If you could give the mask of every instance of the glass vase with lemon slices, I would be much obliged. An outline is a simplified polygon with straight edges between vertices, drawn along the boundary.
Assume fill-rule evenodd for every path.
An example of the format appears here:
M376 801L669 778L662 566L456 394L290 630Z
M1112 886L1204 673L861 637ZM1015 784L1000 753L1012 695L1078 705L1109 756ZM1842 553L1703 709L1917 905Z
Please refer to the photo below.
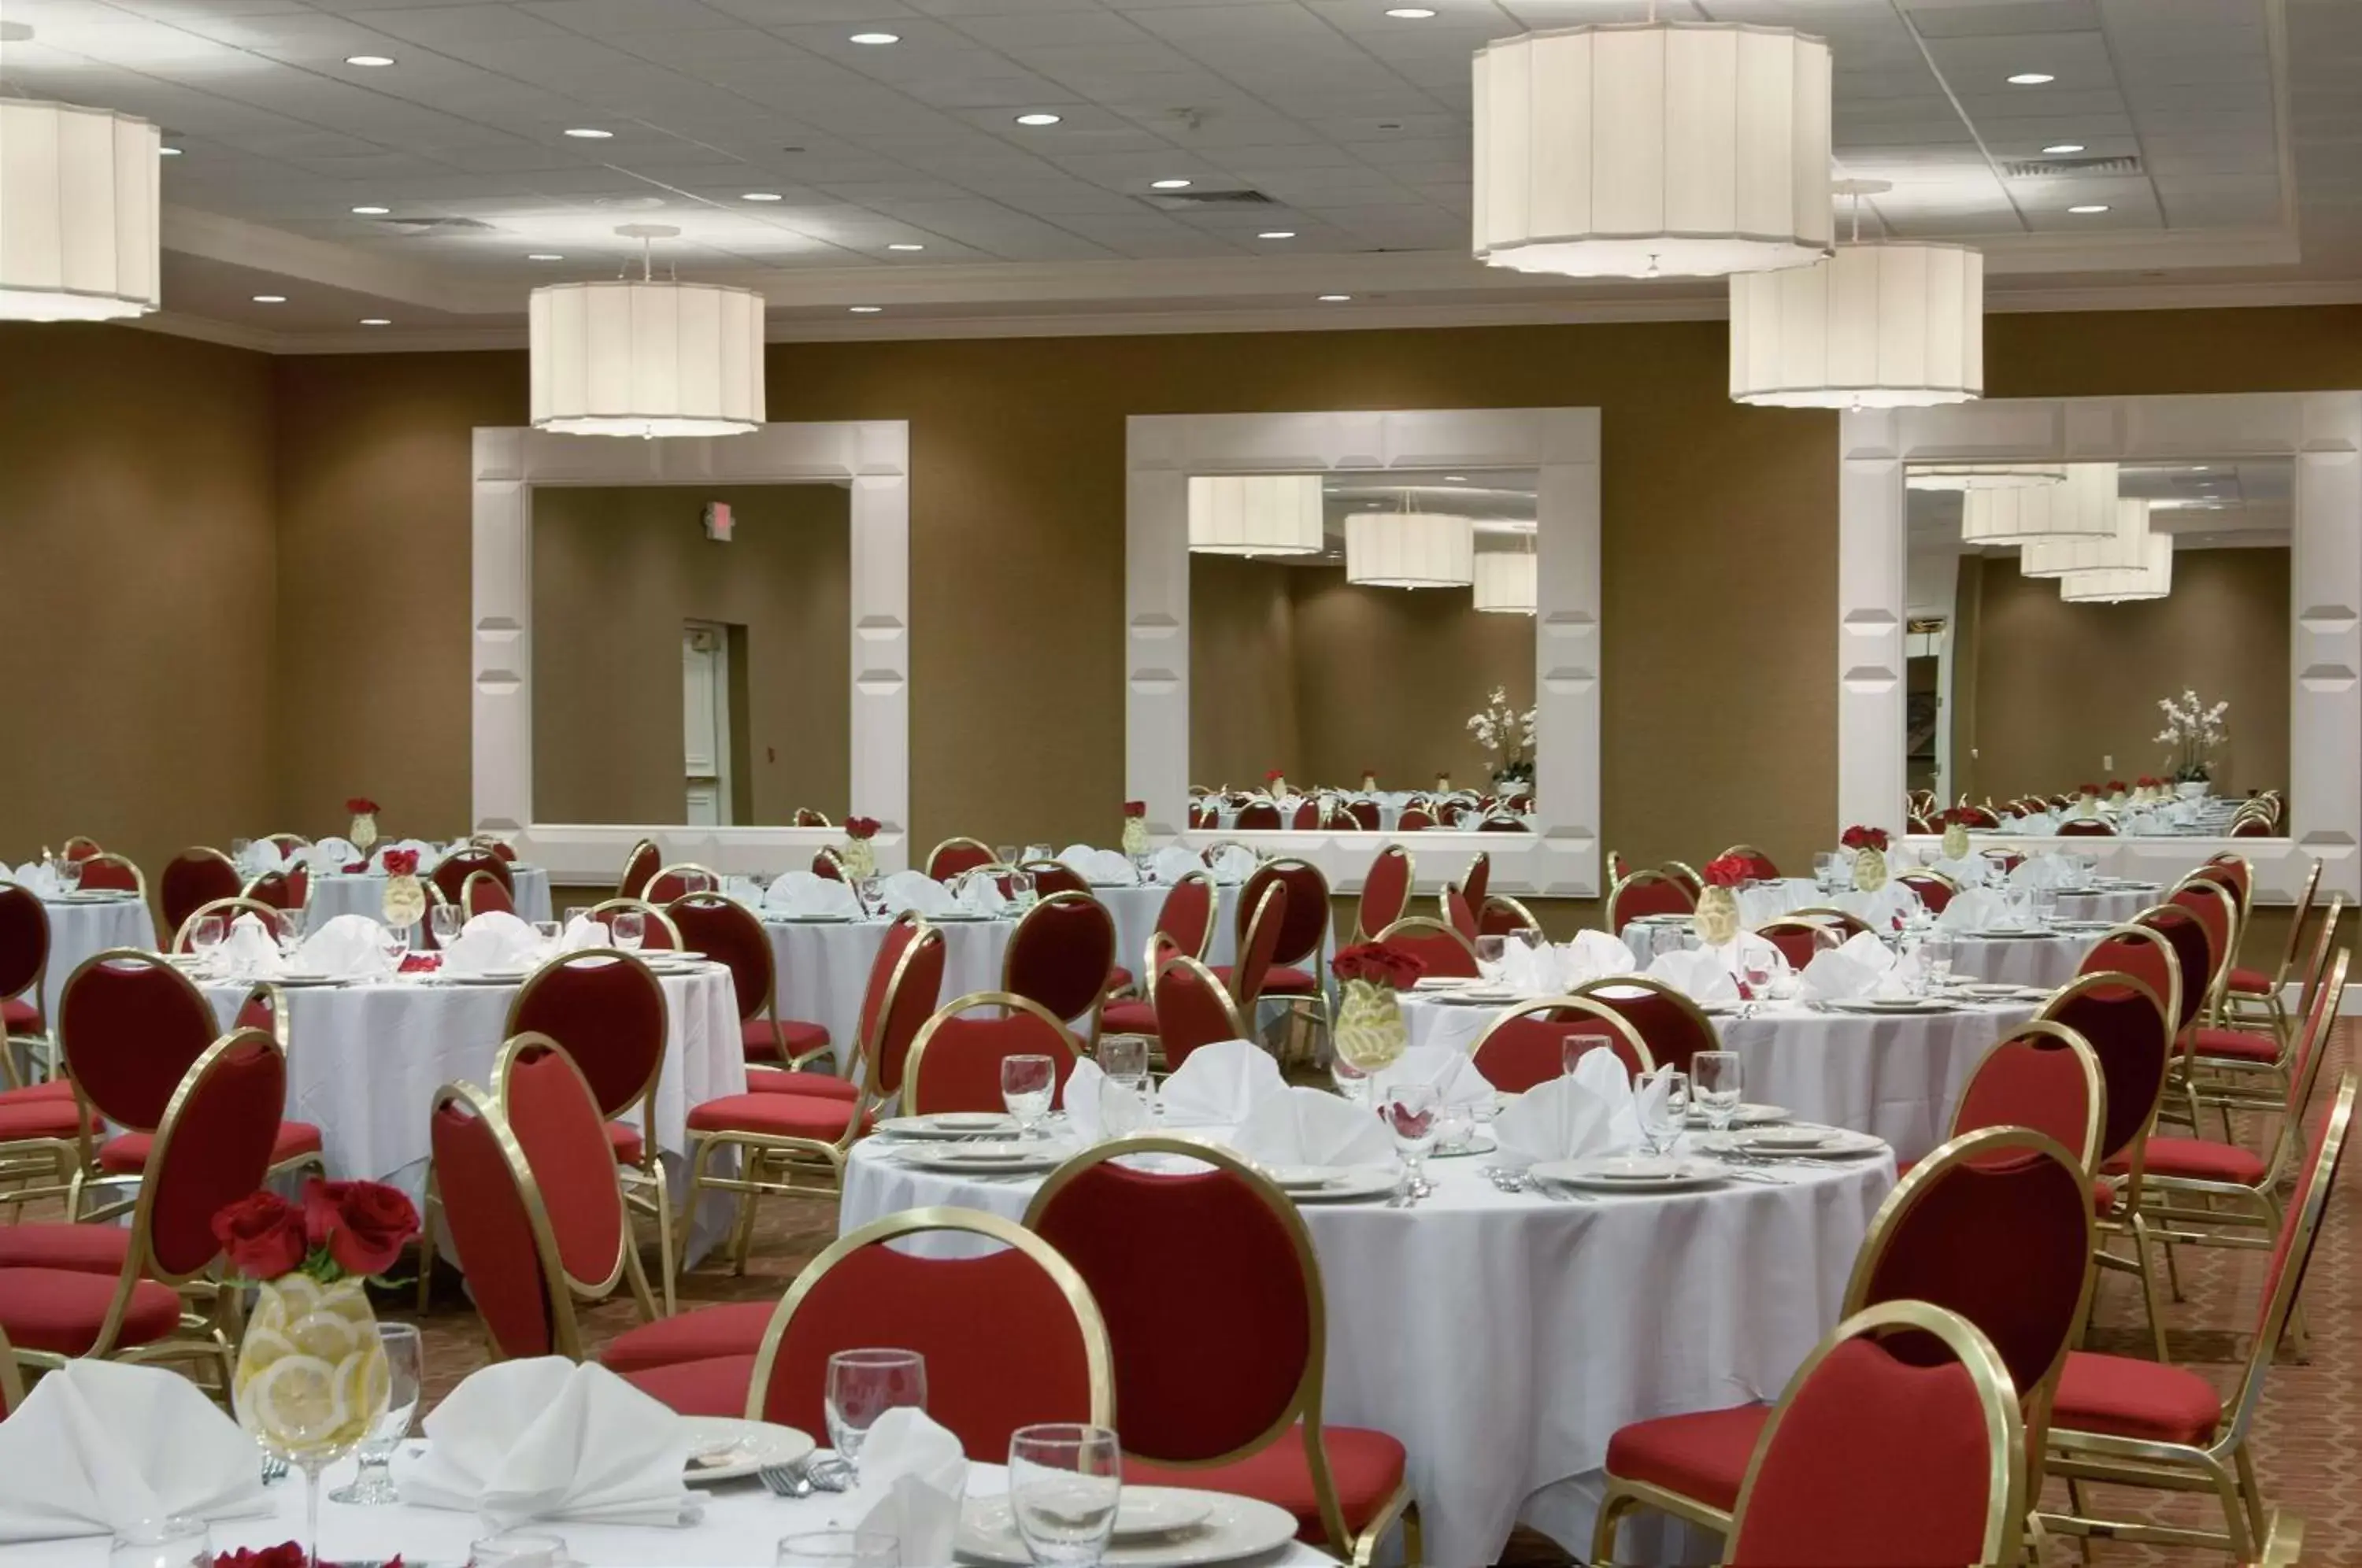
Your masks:
M1340 1091L1360 1102L1371 1088L1368 1078L1398 1062L1407 1046L1407 1026L1399 1005L1398 992L1413 984L1425 966L1416 955L1376 943L1365 943L1341 949L1331 960L1331 970L1341 983L1341 998L1331 1032L1336 1055L1355 1072L1338 1075Z

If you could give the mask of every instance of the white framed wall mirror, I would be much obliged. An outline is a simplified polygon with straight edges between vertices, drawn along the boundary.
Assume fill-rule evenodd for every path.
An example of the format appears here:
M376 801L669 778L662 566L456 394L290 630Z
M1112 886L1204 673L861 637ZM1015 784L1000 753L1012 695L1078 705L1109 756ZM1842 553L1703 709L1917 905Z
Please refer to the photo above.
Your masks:
M1130 422L1128 775L1131 794L1149 802L1151 832L1202 844L1231 837L1314 861L1339 889L1354 889L1378 848L1396 839L1412 848L1422 889L1460 875L1479 848L1493 856L1493 888L1532 895L1587 896L1597 892L1597 416L1590 409L1138 417Z
M2292 897L2313 857L2324 862L2323 888L2356 891L2362 790L2355 769L2362 723L2355 700L2362 599L2362 393L2002 402L1845 417L1841 534L1841 809L1843 820L1904 826L1906 798L1992 808L2002 843L2046 841L2070 818L2073 845L2113 869L2170 878L2225 846L2256 863L2259 898ZM2160 704L2200 714L2197 727Z

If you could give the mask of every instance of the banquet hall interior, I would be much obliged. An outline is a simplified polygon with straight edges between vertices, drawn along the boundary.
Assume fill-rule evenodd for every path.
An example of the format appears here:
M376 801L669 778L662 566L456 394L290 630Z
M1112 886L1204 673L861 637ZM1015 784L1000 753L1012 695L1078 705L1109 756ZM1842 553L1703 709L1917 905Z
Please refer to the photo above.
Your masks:
M2326 0L0 0L0 1568L627 1564L2333 1564L2362 1562L2362 1216L2340 1166L2362 1073L2345 1003L2362 865L2362 5Z

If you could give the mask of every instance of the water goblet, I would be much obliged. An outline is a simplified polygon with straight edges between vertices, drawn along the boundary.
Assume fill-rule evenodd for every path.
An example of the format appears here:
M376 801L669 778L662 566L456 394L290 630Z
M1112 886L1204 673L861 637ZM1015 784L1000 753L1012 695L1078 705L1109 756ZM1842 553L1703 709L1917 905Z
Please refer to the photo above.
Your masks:
M308 911L301 906L278 911L275 918L278 942L283 953L292 956L300 946L306 933Z
M611 919L610 929L615 946L623 951L635 953L642 949L646 939L646 917L640 911L624 910L614 912Z
M1023 852L1023 857L1026 862L1045 861L1054 858L1054 852L1051 846L1045 844L1032 844L1026 846Z
M1547 936L1539 926L1518 926L1507 933L1509 939L1529 951L1539 951L1547 944Z
M1144 1036L1103 1037L1096 1057L1101 1069L1108 1078L1129 1088L1138 1099L1147 1115L1153 1117L1154 1110L1154 1084L1150 1069L1150 1043Z
M470 1541L468 1568L560 1568L568 1562L566 1543L561 1538L537 1533L513 1531Z
M553 946L561 939L563 928L557 921L537 921L533 923L535 934L546 946Z
M565 928L570 929L579 922L590 919L590 908L586 906L568 906L563 912L562 922Z
M1133 1135L1147 1127L1152 1113L1144 1093L1133 1084L1110 1077L1101 1078L1097 1088L1097 1098L1101 1132L1108 1139L1120 1139Z
M83 862L70 858L52 862L52 870L61 891L70 893L78 889L83 871Z
M1957 945L1952 935L1939 927L1931 933L1922 944L1920 951L1922 962L1931 990L1939 990L1950 985Z
M842 1350L830 1354L825 1375L823 1412L832 1447L859 1478L859 1453L870 1428L890 1408L926 1408L926 1375L924 1357L912 1350L888 1348Z
M1642 1136L1650 1154L1661 1156L1670 1154L1677 1145L1686 1121L1688 1103L1688 1081L1685 1074L1669 1067L1659 1070L1655 1077L1666 1084L1664 1094L1643 1093L1639 1097Z
M1014 1527L1034 1564L1080 1565L1103 1562L1120 1508L1121 1467L1120 1441L1112 1430L1079 1423L1047 1423L1019 1428L1011 1434L1008 1467L1009 1497Z
M1001 1063L1000 1075L1002 1096L1009 1113L1018 1122L1020 1138L1030 1140L1039 1135L1037 1130L1049 1112L1055 1088L1054 1066L1050 1055L1027 1054L1006 1056Z
M1381 1113L1393 1135L1404 1167L1403 1189L1409 1197L1425 1197L1433 1190L1424 1178L1424 1163L1434 1146L1441 1097L1434 1084L1403 1081L1387 1087Z
M412 947L414 934L414 926L404 925L399 927L382 926L381 940L381 947L395 972L399 972Z
M432 908L429 914L429 924L438 948L446 946L458 935L464 923L464 912L456 905L438 903Z
M392 1506L402 1500L391 1474L391 1460L403 1439L407 1437L420 1401L423 1386L423 1341L415 1325L381 1321L376 1327L388 1370L390 1389L387 1411L374 1422L358 1450L359 1468L354 1483L329 1494L330 1501L364 1506Z
M1499 934L1479 934L1473 944L1481 976L1488 981L1499 978L1507 946L1506 937Z
M1741 1017L1753 1018L1763 1000L1768 998L1779 961L1777 950L1767 942L1759 945L1752 942L1742 943L1741 963L1742 976L1749 998L1742 1005Z
M1019 870L1009 874L1009 896L1011 906L1020 911L1030 909L1036 900L1036 879L1033 873Z
M1434 1148L1440 1154L1463 1154L1469 1150L1474 1135L1473 1107L1467 1103L1455 1104L1448 1101L1440 1106L1435 1123Z
M1019 853L1017 846L1005 845L995 847L994 852L995 862L1003 867L1014 867L1017 863Z
M807 1532L781 1539L777 1544L775 1568L899 1568L902 1559L898 1537L875 1529Z
M1367 1106L1371 1087L1368 1073L1351 1063L1341 1052L1332 1055L1330 1073L1339 1094L1347 1100L1359 1105Z
M109 1543L108 1568L210 1568L213 1559L208 1529L201 1518L178 1516L138 1520L116 1529Z
M199 960L199 967L206 973L215 972L218 950L226 938L226 922L220 914L203 916L195 920L190 930L190 947Z
M1704 1111L1710 1130L1718 1136L1727 1133L1742 1101L1742 1073L1739 1054L1729 1051L1705 1051L1693 1055L1690 1072L1693 1096Z

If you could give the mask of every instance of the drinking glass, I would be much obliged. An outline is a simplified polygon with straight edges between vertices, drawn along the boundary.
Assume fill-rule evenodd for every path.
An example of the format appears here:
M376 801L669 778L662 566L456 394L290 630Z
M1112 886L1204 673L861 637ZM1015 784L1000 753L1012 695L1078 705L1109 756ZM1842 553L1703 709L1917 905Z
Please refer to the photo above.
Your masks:
M53 862L52 868L58 886L61 891L72 892L78 889L83 870L82 861L67 858Z
M776 1568L899 1568L902 1559L898 1537L875 1529L810 1532L784 1538L777 1542Z
M303 906L278 911L276 916L277 935L282 952L292 955L300 946L306 933L308 912Z
M538 921L532 923L537 937L546 944L554 944L561 938L563 928L557 921Z
M1742 1074L1739 1055L1729 1051L1697 1052L1692 1058L1691 1080L1695 1099L1705 1112L1710 1130L1716 1134L1727 1133L1742 1101Z
M1832 852L1819 852L1814 857L1815 877L1816 884L1822 891L1829 890L1838 875L1838 857Z
M1098 1052L1098 1063L1109 1080L1123 1085L1137 1096L1147 1119L1154 1115L1155 1085L1150 1069L1150 1042L1142 1036L1103 1038Z
M1036 1564L1097 1564L1102 1562L1113 1533L1120 1499L1120 1452L1117 1433L1105 1428L1076 1423L1048 1423L1020 1428L1011 1434L1008 1467L1009 1496L1015 1529Z
M903 1349L872 1348L838 1351L829 1356L824 1388L824 1417L833 1452L850 1465L858 1479L860 1450L871 1427L889 1408L908 1407L924 1409L926 1403L925 1359L917 1352Z
M577 922L590 919L590 909L586 906L570 906L564 909L562 923L564 927L570 929Z
M405 925L399 927L381 927L381 946L394 968L398 973L413 944L413 927Z
M1012 867L1016 865L1019 854L1017 846L1005 845L998 846L994 849L995 859L1000 866Z
M2036 925L2047 929L2058 916L2058 892L2055 888L2039 888L2034 890L2032 899Z
M109 1544L108 1568L210 1568L213 1560L208 1529L202 1519L177 1516L156 1519L142 1519L116 1529Z
M1107 1076L1098 1085L1098 1106L1101 1131L1107 1138L1125 1138L1141 1132L1149 1122L1152 1112L1142 1089L1133 1084Z
M1000 1074L1002 1096L1009 1114L1018 1122L1021 1139L1037 1137L1038 1125L1047 1117L1055 1088L1054 1059L1045 1055L1014 1055L1002 1059Z
M1439 1108L1434 1127L1434 1149L1445 1154L1464 1154L1470 1147L1475 1132L1471 1105L1445 1102Z
M1020 870L1010 873L1008 879L1010 901L1014 908L1020 911L1031 908L1036 900L1036 881L1033 873Z
M646 937L646 922L643 912L626 910L616 911L612 917L610 927L615 946L626 952L636 952L642 949Z
M464 922L462 911L458 906L447 904L436 904L430 910L430 926L438 948L447 945L458 935Z
M568 1561L566 1541L552 1535L525 1532L507 1532L470 1542L468 1568L558 1568Z
M1404 1189L1412 1197L1424 1197L1433 1190L1424 1178L1424 1162L1434 1146L1440 1096L1433 1084L1411 1082L1393 1084L1386 1090L1382 1112L1404 1165Z
M221 915L206 915L195 920L191 933L191 947L205 970L210 971L214 968L216 953L226 937L226 931L225 920Z
M1521 926L1513 929L1508 933L1509 938L1529 951L1538 951L1547 944L1547 937L1540 928L1533 926Z
M1497 978L1507 948L1506 937L1498 934L1480 934L1473 941L1474 953L1481 973L1488 979Z
M1023 852L1023 858L1028 862L1048 860L1054 858L1054 852L1051 846L1045 844L1033 844L1026 846Z
M1601 1036L1584 1034L1570 1034L1562 1041L1562 1075L1572 1077L1575 1073L1578 1062L1592 1050L1606 1048L1606 1043Z
M368 1506L392 1506L401 1500L390 1472L391 1458L409 1431L419 1404L423 1386L423 1342L417 1327L406 1323L379 1322L377 1331L384 1352L390 1384L388 1407L358 1449L359 1470L354 1483L329 1494L330 1501Z
M1762 1001L1768 998L1778 962L1777 950L1767 944L1760 946L1749 943L1741 943L1741 970L1749 998L1743 1005L1741 1016L1750 1018L1754 1017Z
M1955 940L1949 933L1938 928L1930 933L1922 945L1920 954L1924 968L1931 989L1941 989L1950 984L1956 950Z
M1330 1070L1337 1090L1342 1098L1358 1105L1367 1105L1370 1089L1368 1075L1347 1060L1341 1052L1332 1055Z
M1641 1133L1650 1154L1662 1156L1672 1152L1685 1126L1688 1100L1688 1081L1685 1074L1667 1067L1657 1075L1668 1085L1665 1094L1652 1105L1647 1098L1641 1098Z

